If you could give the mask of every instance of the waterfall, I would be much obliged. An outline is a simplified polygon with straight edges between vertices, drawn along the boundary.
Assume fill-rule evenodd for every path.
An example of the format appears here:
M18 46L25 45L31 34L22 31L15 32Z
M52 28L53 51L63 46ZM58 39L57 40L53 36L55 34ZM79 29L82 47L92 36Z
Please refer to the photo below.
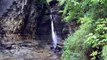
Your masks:
M55 49L57 46L57 36L54 30L54 24L52 20L51 22L51 30L52 34L53 46Z
M57 46L57 36L54 29L54 22L53 22L55 19L56 18L51 15L53 14L50 14L51 24L51 31L53 43L54 50ZM51 10L50 10L51 12L53 11Z

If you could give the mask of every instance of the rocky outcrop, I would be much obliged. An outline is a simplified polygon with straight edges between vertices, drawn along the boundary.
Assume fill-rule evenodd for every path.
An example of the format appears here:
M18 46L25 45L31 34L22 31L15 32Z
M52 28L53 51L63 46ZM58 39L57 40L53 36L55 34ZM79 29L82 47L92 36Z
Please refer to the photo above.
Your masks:
M49 60L53 59L56 60L60 58L55 58L59 56L54 55L56 56L54 57L53 55L55 54L50 50L50 46L52 42L51 33L51 24L50 13L54 18L55 31L59 38L60 39L58 43L58 48L57 46L56 52L58 52L62 50L63 42L62 40L64 39L67 33L64 33L64 24L61 20L61 14L59 13L60 7L57 5L56 2L53 3L53 2L48 5L47 4L45 0L0 0L0 8L3 8L1 9L0 10L0 45L1 43L0 48L1 48L0 51L2 51L1 53L3 53L5 57L2 59L8 59L13 60L17 59L21 60L36 60L34 59L41 60ZM37 49L43 50L41 51L37 51ZM50 10L51 8L53 12L50 12ZM54 6L51 4L56 4ZM1 57L3 57L2 54L0 56ZM49 45L47 44L48 42L49 44ZM30 56L32 58L29 58ZM7 56L5 55L8 54ZM27 56L28 58L26 58ZM1 58L0 60L2 60ZM45 55L46 54L48 55ZM43 56L40 56L41 55ZM10 57L11 56L13 57ZM35 57L36 56L38 57ZM20 58L22 59L19 59ZM50 59L47 59L48 58Z
M8 0L10 1L6 0L0 0L0 17L4 12L8 11L5 9L9 9L13 2L13 0Z
M9 0L9 2L8 2L5 0L1 0L0 2L3 3L1 2L6 3L8 4L4 5L2 3L0 7L1 7L4 9L0 11L1 15L2 13L0 20L0 30L1 28L0 33L1 34L3 35L4 34L8 36L10 34L15 34L24 35L28 35L34 38L36 34L36 31L37 27L36 29L37 24L37 20L41 20L38 18L42 17L43 12L44 14L44 9L43 11L45 4L41 2L43 1L33 0Z
M23 1L21 3L21 0L17 0L19 1L12 1L12 6L11 4L10 8L6 9L7 11L8 12L4 12L1 18L0 17L1 21L0 19L1 23L1 27L5 34L8 34L19 33L19 31L21 27L21 26L23 23L25 17L24 10L24 5L25 5L28 3ZM4 6L3 8L5 8ZM28 0L26 0L26 1L27 1Z

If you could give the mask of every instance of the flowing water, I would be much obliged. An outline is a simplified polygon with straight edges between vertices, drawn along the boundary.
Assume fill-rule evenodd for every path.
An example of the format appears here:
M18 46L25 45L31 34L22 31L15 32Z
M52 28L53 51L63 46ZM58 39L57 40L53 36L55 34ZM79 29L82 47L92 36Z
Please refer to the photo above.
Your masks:
M53 44L54 50L57 46L57 36L54 30L54 24L52 20L51 22L51 28L52 36Z
M55 7L57 7L57 3L54 3L54 0L52 6L50 6L50 14L51 26L51 32L53 43L53 48L56 50L58 42L59 42L58 39L59 41L58 37L59 38L56 32L58 31L55 31L55 25L54 21L55 23L57 19L58 21L57 16L58 16L57 12L58 14L57 10L59 10Z
M57 36L54 29L54 16L53 18L52 14L50 14L51 24L51 31L53 43L54 50L57 46ZM49 11L52 12L52 11L53 10Z

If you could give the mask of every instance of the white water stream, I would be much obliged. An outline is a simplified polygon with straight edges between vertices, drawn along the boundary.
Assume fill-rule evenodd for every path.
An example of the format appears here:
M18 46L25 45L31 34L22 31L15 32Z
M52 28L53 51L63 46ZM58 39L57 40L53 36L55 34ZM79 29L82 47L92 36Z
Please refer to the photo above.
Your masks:
M55 49L57 46L57 36L54 30L54 24L52 20L51 22L51 30L52 34L53 46Z
M54 50L57 46L57 37L56 33L54 29L54 18L50 13L51 25L51 31L53 43ZM51 11L52 13L52 10Z

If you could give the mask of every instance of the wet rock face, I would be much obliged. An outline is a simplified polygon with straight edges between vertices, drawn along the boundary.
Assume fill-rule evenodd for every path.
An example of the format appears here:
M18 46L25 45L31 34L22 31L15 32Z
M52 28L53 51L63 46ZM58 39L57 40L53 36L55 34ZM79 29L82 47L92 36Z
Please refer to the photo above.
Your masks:
M63 33L63 29L65 24L62 20L61 15L62 14L58 11L60 11L60 6L58 6L58 1L54 0L50 2L50 6L51 6L50 10L52 17L52 19L54 23L54 28L56 33L59 38L58 39L59 41L65 39L65 38L63 37L67 35Z
M24 12L23 8L24 10L24 5L28 4L26 3L28 2L25 2L22 0L23 1L19 0L17 1L13 1L11 6L7 9L7 12L4 12L1 18L1 26L5 33L6 34L11 34L16 32L19 33L16 31L19 31L23 22L23 21L25 14L24 16ZM5 2L6 2L6 1L5 0Z
M41 13L41 7L35 6L40 3L42 3L37 1L38 0L8 0L10 1L5 0L1 1L3 0L0 0L0 2L4 2L2 3L1 3L0 7L4 7L2 8L4 9L0 10L0 13L2 13L2 17L0 18L1 26L2 31L0 33L4 33L3 32L6 34L21 34L28 35L32 35L32 36L36 34L36 26L38 18L38 17ZM37 9L40 8L39 10ZM5 4L7 5L4 5Z
M37 38L36 34L37 36L37 31L39 27L41 28L42 26L45 26L40 24L40 25L38 24L44 21L45 20L41 17L43 17L45 13L46 4L41 2L42 1L34 0L13 0L11 6L10 4L9 8L4 8L8 10L5 12L4 11L0 18L0 40L1 38L0 43L1 44L7 45L8 42L14 43L19 40L22 41L23 41L23 37L24 39L28 39L30 38L35 39L36 36ZM5 3L9 2L7 1L3 2ZM42 38L46 38L48 37L44 37ZM43 29L44 31L45 27ZM42 46L41 42L40 43ZM49 26L48 24L47 26ZM39 32L41 32L40 30ZM9 48L10 50L10 47Z
M14 0L0 0L0 17L4 12L8 11L5 9L9 9L12 4Z
M63 23L59 23L61 22L61 17L59 16L60 14L58 13L59 7L56 6L52 8L55 12L51 13L50 12L46 4L46 3L41 2L41 0L7 0L0 0L1 1L5 1L4 3L10 4L8 5L3 5L4 7L7 6L4 10L7 10L3 12L2 13L2 9L1 12L2 14L0 18L0 44L1 44L0 48L1 48L5 57L3 59L18 60L60 60L56 58L58 57L56 56L52 56L55 54L49 49L46 48L51 46L43 44L45 43L52 42L51 35L51 25L50 14L53 14L53 17L55 17L55 21L54 22L55 26L55 30L58 35L58 36L62 36ZM58 49L57 47L58 53L62 48L62 46L60 47L61 44L59 42ZM32 40L32 39L36 37L36 39ZM37 51L38 48L36 47L39 47L39 50ZM0 57L4 57L2 56L0 55ZM24 41L28 40L27 41L27 42ZM38 39L40 41L37 41ZM9 54L7 55L4 54ZM2 60L1 58L0 60ZM9 2L10 1L12 2ZM7 3L8 2L10 3ZM29 42L30 41L32 42ZM36 43L37 42L37 45ZM11 56L13 57L10 57Z
M46 42L46 43L48 42L51 43L52 42L52 38L51 38L51 20L50 20L50 14L53 14L54 19L55 18L54 24L55 24L55 30L58 36L62 38L61 36L64 35L62 30L63 30L63 23L61 21L60 13L58 12L59 11L59 8L58 5L56 5L54 6L52 5L52 7L51 7L51 4L50 7L49 6L47 7L47 4L40 0L9 0L8 2L7 0L0 0L0 2L3 2L3 3L0 3L1 4L0 7L2 7L2 5L4 10L6 10L6 11L2 12L3 10L1 10L1 13L2 13L1 17L0 17L0 34L1 34L0 37L3 37L1 35L3 35L8 38L8 40L12 40L13 39L13 37L15 37L16 34L18 36L20 37L19 35L23 36L22 35L28 35L28 36L31 36L32 38L36 38L36 40L41 40L42 42L40 42L41 44L42 42ZM50 13L49 9L51 8L53 11L52 13ZM12 37L8 35L13 34L14 36ZM4 2L6 5L3 5ZM9 39L9 38L12 38L12 39ZM60 40L62 40L59 38ZM8 37L10 37L8 38ZM14 34L15 34L15 35ZM27 37L27 36L26 36Z

